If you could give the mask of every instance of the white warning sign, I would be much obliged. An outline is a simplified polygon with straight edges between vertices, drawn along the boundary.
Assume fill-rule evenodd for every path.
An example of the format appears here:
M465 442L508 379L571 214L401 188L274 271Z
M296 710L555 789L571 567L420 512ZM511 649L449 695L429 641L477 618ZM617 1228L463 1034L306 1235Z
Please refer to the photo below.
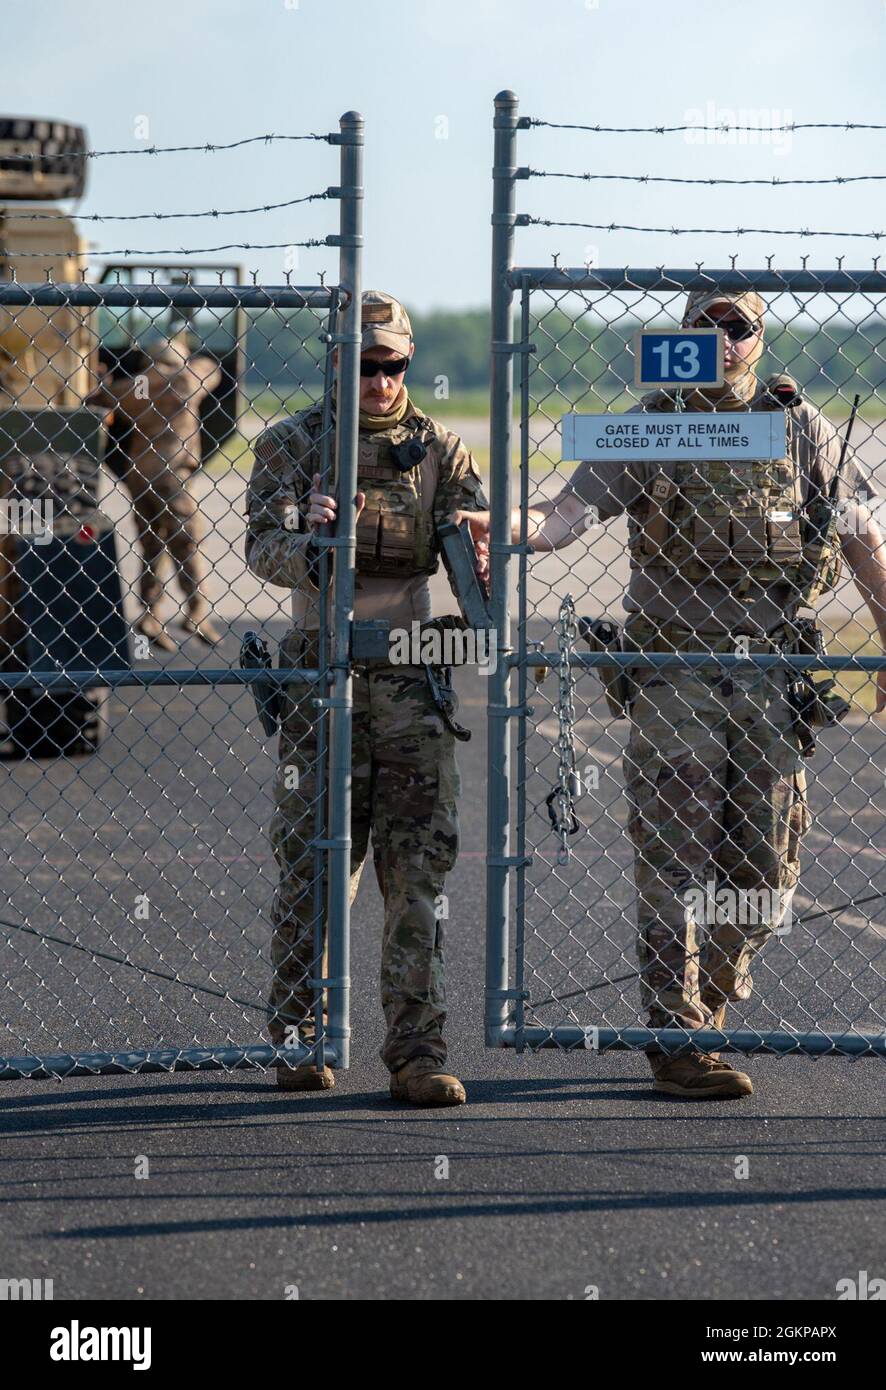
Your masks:
M562 417L562 460L600 461L618 456L630 460L650 457L656 459L700 458L771 459L784 458L786 451L786 425L783 411L687 413L678 416L591 414L570 413Z

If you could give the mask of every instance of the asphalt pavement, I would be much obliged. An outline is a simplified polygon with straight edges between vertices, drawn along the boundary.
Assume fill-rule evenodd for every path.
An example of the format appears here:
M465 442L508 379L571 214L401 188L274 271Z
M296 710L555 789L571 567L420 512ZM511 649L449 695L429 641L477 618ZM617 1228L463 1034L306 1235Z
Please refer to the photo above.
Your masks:
M462 853L452 879L448 942L451 1064L468 1086L469 1105L456 1110L414 1111L391 1102L378 1052L383 1032L377 989L381 911L370 866L353 910L353 1064L330 1094L295 1096L277 1093L263 1073L245 1071L2 1083L0 1090L0 1274L53 1280L55 1298L177 1299L313 1299L834 1300L839 1279L886 1274L886 1093L882 1060L753 1057L754 1097L736 1102L689 1103L653 1093L644 1057L622 1053L489 1051L482 1046L485 682L466 671L458 679L474 741L462 749ZM120 701L113 736L97 758L76 764L20 764L7 769L3 842L9 870L6 918L80 944L63 946L6 929L3 1052L25 1039L48 1047L259 1040L273 866L263 840L271 762L249 719L248 695L192 689L142 697L128 713ZM862 721L826 766L848 769L831 791L825 774L813 805L823 818L843 804L838 830L849 836L866 803L864 778L882 761L883 734ZM884 909L875 905L858 931L846 926L842 955L855 1017L865 1018L857 959L878 962ZM827 869L836 884L852 861L829 838L806 859L810 874ZM815 1008L817 984L799 949L795 998ZM769 969L762 976L760 1009L781 1012ZM94 957L98 948L157 970L156 976ZM211 664L237 659L233 634ZM882 987L867 992L872 1018L883 1008ZM150 900L147 920L133 916L140 892ZM629 957L628 927L611 939ZM204 992L216 987L237 1006ZM614 799L604 813L618 824Z

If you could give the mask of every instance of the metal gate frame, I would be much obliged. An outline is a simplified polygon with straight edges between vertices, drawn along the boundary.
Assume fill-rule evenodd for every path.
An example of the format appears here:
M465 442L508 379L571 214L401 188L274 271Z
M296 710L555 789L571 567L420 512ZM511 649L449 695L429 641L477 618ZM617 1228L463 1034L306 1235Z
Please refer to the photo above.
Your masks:
M335 476L341 502L335 536L318 536L321 606L320 649L327 663L320 669L179 668L139 673L127 669L0 672L0 690L184 686L243 686L260 678L277 684L308 683L329 690L318 702L318 766L324 767L324 747L328 753L326 792L318 797L315 841L315 964L312 981L318 1031L316 1045L192 1047L0 1058L0 1080L265 1067L283 1058L291 1065L306 1061L341 1069L349 1067L350 1007L350 853L352 692L351 633L353 623L361 322L364 119L357 111L342 115L338 130L323 138L340 148L340 185L326 191L340 202L339 231L324 238L326 245L339 247L339 284L334 286L187 285L5 282L0 285L0 306L165 307L231 309L308 309L329 311L325 336L324 407L328 424L333 380L332 353L337 348ZM327 884L327 975L323 977L323 878ZM329 432L323 430L323 475L329 467ZM330 605L328 575L332 550L336 552ZM326 991L328 1019L324 1030L322 998Z
M628 291L753 288L763 291L886 293L886 273L879 271L810 271L663 269L610 269L522 267L514 264L515 229L529 220L515 212L516 182L530 173L517 165L517 131L530 127L530 119L518 117L518 98L509 90L495 97L492 232L490 445L491 526L491 615L498 656L488 689L487 915L486 919L485 1040L487 1047L641 1050L654 1043L665 1053L690 1048L698 1051L886 1057L886 1036L881 1034L708 1029L586 1028L570 1024L549 1028L525 1025L521 946L525 914L525 872L529 861L521 833L514 853L511 846L511 727L517 721L518 745L525 748L528 667L558 667L559 654L512 647L509 590L512 557L519 557L521 581L525 581L528 549L525 542L529 449L529 359L534 349L529 340L529 296L533 289ZM718 656L717 664L816 670L877 672L886 668L886 657ZM571 665L581 669L608 664L667 667L711 664L707 655L633 653L628 657L607 652L573 655ZM520 543L511 543L512 470L512 418L515 356L520 363L521 506L524 528ZM511 872L516 875L516 951L513 975L509 920ZM520 338L515 341L513 307L516 292L521 294L522 323ZM525 820L519 805L525 779L520 768L516 801L521 827ZM517 674L518 696L512 704L511 673Z

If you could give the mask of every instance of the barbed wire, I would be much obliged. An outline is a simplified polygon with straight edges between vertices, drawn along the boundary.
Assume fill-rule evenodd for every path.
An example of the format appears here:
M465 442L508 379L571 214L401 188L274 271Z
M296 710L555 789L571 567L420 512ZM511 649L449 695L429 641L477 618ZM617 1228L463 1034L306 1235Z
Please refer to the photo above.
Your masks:
M224 143L207 142L203 144L162 147L152 146L124 149L51 152L32 154L3 153L2 162L13 161L31 163L54 159L94 159L113 156L140 155L156 155L169 153L190 152L213 153L226 151L257 143L269 144L275 142L307 140L329 142L329 135L313 133L292 135L280 135L271 133Z
M813 185L844 184L866 181L886 181L886 174L867 174L851 176L836 176L825 178L808 178L786 179L776 177L770 178L720 178L716 177L686 178L667 176L617 174L605 173L576 173L540 170L529 167L525 170L526 177L555 178L591 181L619 181L639 183L659 183L701 185L758 185L778 187Z
M166 213L158 212L138 214L89 214L77 213L77 221L82 222L130 221L214 218L268 212L318 200L328 199L332 196L329 189L325 191L277 203L267 204L249 208L220 210L214 209L198 212L176 212ZM48 213L17 214L15 220L57 220L56 215Z
M292 241L284 243L230 243L212 247L192 248L182 247L178 248L144 249L127 248L110 250L103 249L65 252L66 256L80 258L119 256L199 255L231 250L314 248L328 245L325 238L296 242ZM28 258L48 259L48 254L46 250L34 252L15 252L15 259ZM0 252L0 266L4 255Z
M537 118L522 117L517 124L522 128L541 127L584 131L592 133L641 133L662 134L688 131L717 132L785 133L801 130L823 129L844 130L886 130L886 124L851 122L793 122L774 126L744 125L724 122L716 125L686 124L669 126L631 127L618 127L552 122Z
M886 236L884 231L855 232L803 229L735 228L704 228L650 227L627 224L594 224L576 221L563 221L539 218L526 214L519 214L516 221L519 226L536 225L551 227L568 227L600 231L626 231L675 235L695 234L740 236L754 234L773 236L826 237L881 239Z

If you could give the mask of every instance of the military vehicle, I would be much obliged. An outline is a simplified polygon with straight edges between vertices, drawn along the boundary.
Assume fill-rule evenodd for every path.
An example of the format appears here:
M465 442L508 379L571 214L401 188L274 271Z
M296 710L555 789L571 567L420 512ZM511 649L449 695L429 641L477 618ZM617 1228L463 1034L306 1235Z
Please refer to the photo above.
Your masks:
M243 311L117 309L0 305L0 669L6 672L127 669L131 659L114 528L99 506L101 462L118 478L127 472L126 424L85 403L103 375L132 374L146 339L189 332L202 353L216 357L222 369L222 381L200 409L204 461L221 446L235 428L239 411L245 329ZM84 128L61 121L0 117L0 280L28 283L80 281L86 247L72 216L46 202L79 198L85 192L87 139ZM78 689L57 683L5 691L5 730L0 729L0 758L74 756L95 751L107 729L108 686ZM152 263L107 264L97 275L100 282L176 284L240 282L239 267Z

